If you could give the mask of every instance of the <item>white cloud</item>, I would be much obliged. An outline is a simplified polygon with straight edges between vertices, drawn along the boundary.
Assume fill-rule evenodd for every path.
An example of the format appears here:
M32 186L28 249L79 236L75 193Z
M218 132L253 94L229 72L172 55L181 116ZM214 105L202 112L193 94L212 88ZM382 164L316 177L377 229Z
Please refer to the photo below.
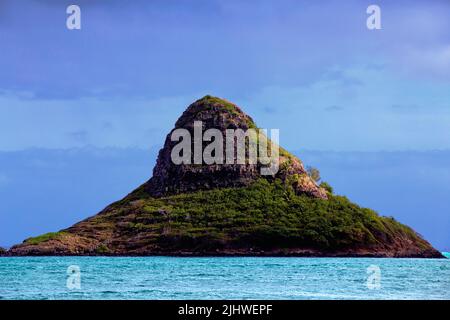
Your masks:
M319 80L304 86L288 87L273 86L254 93L241 102L244 109L253 115L258 125L265 128L281 128L280 138L288 149L302 148L328 150L359 150L364 151L417 149L422 150L450 148L450 137L448 133L450 92L447 86L425 80L411 79L394 73L384 67L356 66L334 67L338 72L327 73ZM331 106L340 106L340 112L329 112ZM277 111L270 114L261 111L270 108ZM340 75L330 77L329 74Z

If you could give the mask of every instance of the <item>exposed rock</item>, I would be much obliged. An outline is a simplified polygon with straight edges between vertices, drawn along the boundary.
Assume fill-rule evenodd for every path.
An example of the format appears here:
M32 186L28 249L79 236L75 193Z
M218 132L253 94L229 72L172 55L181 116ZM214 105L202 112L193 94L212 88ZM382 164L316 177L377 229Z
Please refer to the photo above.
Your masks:
M164 146L159 153L156 165L153 171L153 175L146 185L148 192L153 196L159 196L217 188L236 187L247 186L259 178L273 179L280 178L284 181L291 179L298 194L304 193L314 197L327 198L326 192L315 184L313 180L308 176L304 167L300 160L283 149L280 150L279 170L275 176L262 176L260 172L262 166L259 162L255 164L236 164L208 165L204 163L200 164L174 164L171 158L172 149L178 142L171 141L171 135L174 130L182 128L187 129L194 137L194 121L202 121L204 131L211 128L220 130L225 137L227 129L241 129L245 131L250 128L256 129L256 125L250 116L246 115L239 107L228 101L210 96L206 96L190 105L175 124L175 128L167 135ZM223 150L226 150L225 138L223 143ZM248 155L248 149L245 154Z

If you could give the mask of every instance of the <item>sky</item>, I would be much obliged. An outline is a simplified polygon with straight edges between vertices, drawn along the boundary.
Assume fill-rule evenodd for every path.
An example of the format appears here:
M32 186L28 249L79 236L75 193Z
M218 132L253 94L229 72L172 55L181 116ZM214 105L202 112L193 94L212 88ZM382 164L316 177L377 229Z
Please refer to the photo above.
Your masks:
M80 189L106 176L96 175L81 165L96 155L103 154L109 162L107 150L115 150L122 160L130 150L148 150L130 154L130 166L137 161L139 169L125 170L126 157L120 168L103 160L102 165L109 179L117 179L117 188L86 202L78 211L76 218L86 217L150 177L154 153L149 150L157 150L181 113L191 102L207 94L223 97L238 104L254 118L260 128L280 128L280 144L290 150L308 150L311 162L321 166L323 175L338 186L338 192L354 196L368 205L376 200L382 213L400 217L441 248L450 248L450 240L441 229L449 226L450 200L442 193L449 178L450 162L442 161L450 148L450 1L344 1L271 1L219 0L103 1L0 0L0 200L11 204L0 206L1 221L23 220L28 226L39 226L36 230L25 226L0 225L0 245L8 246L44 228L44 221L55 221L51 226L67 226L74 222L61 212L73 200L59 201L54 210L43 210L49 199L37 196L40 187L48 192L61 192L66 189L82 196ZM53 166L62 157L69 163L67 170L77 169L77 181L49 170L30 169L15 157L28 153L30 162ZM66 29L66 7L75 3L81 7L81 30ZM378 4L381 10L381 30L368 30L366 9L371 4ZM371 185L392 186L409 196L375 198ZM16 191L19 180L34 200L16 207L7 197L20 201ZM371 160L374 154L377 160L370 166L359 171L343 164ZM428 204L413 202L428 196ZM27 179L17 177L17 172L27 173ZM74 153L79 152L77 160L69 161ZM144 171L141 163L150 163ZM383 174L382 181L375 173ZM365 189L370 196L361 194Z

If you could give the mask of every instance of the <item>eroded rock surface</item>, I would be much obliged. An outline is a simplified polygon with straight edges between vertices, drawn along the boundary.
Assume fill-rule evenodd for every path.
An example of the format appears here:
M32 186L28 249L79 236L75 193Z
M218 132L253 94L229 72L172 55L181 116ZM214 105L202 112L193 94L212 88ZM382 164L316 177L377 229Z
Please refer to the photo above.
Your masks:
M211 128L221 130L223 137L223 150L226 151L226 129L240 129L244 131L251 128L256 130L257 127L252 118L243 112L240 107L228 101L210 96L206 96L190 105L175 124L175 128L167 135L164 146L159 153L156 165L153 171L153 175L145 187L152 196L159 196L217 188L238 187L247 186L259 178L265 178L271 180L279 178L285 181L290 180L298 194L304 193L311 196L325 199L328 195L307 174L302 162L297 158L281 148L279 154L279 171L273 175L261 175L261 168L268 166L261 164L259 160L256 164L234 164L184 164L174 164L171 158L172 149L179 141L171 141L171 135L174 130L182 128L188 130L194 138L194 121L201 121L203 125L203 132ZM248 157L248 148L245 153ZM204 146L209 143L205 141ZM193 163L193 154L191 158Z

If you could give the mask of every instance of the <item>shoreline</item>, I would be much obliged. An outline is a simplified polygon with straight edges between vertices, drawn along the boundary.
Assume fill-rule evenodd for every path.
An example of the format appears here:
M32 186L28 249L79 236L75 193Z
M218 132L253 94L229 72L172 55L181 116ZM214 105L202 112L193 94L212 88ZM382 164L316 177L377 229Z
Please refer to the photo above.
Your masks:
M7 252L4 254L0 254L0 258L5 257L120 257L138 258L141 257L158 257L191 258L243 258L247 257L252 258L329 258L363 258L386 259L450 259L450 255L446 256L444 251L439 254L431 255L399 255L377 254L369 254L371 253L361 254L349 253L345 254L341 253L331 254L324 253L322 254L300 253L228 253L203 253L183 252L169 253L157 252L146 254L132 254L128 253L118 254L98 254L94 253L90 254L51 254L47 253L37 254L10 254Z

